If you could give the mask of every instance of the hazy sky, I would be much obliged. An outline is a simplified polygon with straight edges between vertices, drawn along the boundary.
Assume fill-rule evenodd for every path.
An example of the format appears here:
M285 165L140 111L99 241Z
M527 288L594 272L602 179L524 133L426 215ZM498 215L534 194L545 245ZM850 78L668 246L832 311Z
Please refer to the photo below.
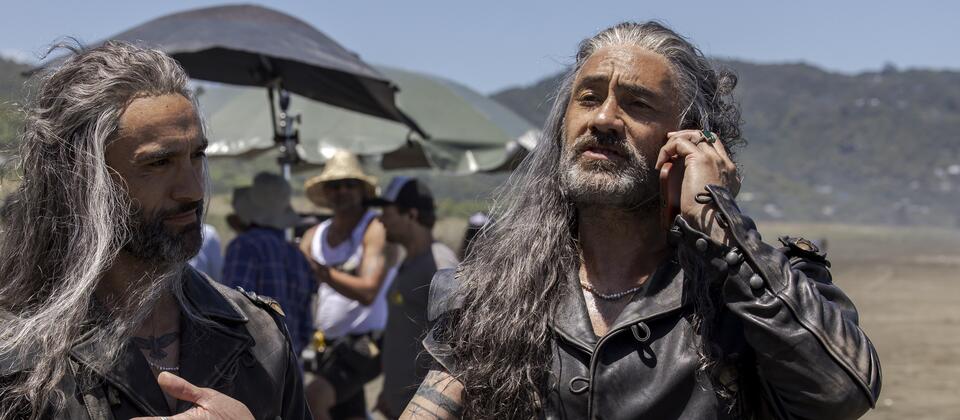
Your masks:
M617 21L660 19L695 41L709 55L763 62L804 61L830 70L850 72L879 69L887 61L901 67L960 69L960 2L915 0L888 4L882 1L645 1L546 1L368 0L254 2L285 12L307 21L371 63L384 64L448 77L487 93L515 85L530 83L567 65L578 41ZM34 56L58 36L70 35L91 43L161 15L224 2L168 0L160 1L109 0L49 1L0 0L0 54Z

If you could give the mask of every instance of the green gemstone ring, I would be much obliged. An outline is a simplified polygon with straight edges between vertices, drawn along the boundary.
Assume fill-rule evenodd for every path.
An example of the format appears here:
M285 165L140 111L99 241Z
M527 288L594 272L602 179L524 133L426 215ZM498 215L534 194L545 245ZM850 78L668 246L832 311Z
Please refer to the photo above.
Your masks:
M717 141L717 136L713 133L710 131L706 130L702 130L702 134L706 142L712 145L713 143Z

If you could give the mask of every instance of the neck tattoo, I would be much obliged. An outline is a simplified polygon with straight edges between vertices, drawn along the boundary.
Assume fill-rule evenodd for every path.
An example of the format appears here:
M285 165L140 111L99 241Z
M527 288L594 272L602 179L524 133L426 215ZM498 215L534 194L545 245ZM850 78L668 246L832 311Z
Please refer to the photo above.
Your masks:
M143 350L149 350L149 357L155 360L161 360L167 357L167 352L163 350L178 340L178 332L174 332L157 337L153 335L144 338L140 337L133 337L132 341L137 348Z

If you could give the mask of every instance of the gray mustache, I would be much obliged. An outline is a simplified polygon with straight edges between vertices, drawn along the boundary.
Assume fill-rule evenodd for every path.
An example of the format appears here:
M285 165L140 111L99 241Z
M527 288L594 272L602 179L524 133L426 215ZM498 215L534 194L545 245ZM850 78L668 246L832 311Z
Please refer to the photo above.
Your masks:
M600 147L611 150L617 153L631 161L636 161L638 157L636 152L627 146L627 140L618 136L610 134L600 134L588 133L577 138L572 148L573 152L569 158L575 159L589 148Z

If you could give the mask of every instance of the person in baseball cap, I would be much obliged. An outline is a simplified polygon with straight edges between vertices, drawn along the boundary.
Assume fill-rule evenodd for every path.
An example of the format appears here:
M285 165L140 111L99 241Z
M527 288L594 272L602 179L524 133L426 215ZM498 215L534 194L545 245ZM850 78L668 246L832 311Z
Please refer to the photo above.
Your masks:
M414 178L401 176L393 179L382 195L366 201L369 206L382 208L381 220L386 230L387 241L404 246L406 255L393 282L387 291L388 314L382 354L384 383L376 408L389 418L398 418L428 371L428 366L418 356L420 349L419 341L426 332L426 320L429 285L434 273L439 269L455 267L458 262L453 251L441 243L434 240L432 229L436 220L436 210L433 195L424 183Z
M388 224L387 220L394 222L401 222L385 213L395 213L411 216L410 220L414 221L429 234L434 225L436 218L435 203L431 192L425 184L415 178L404 176L398 176L393 179L381 196L370 199L365 202L368 206L383 208L385 214L380 217L387 229L387 240L396 243L402 243L412 235L416 236L411 232L412 225L401 223ZM430 237L432 243L432 233Z

